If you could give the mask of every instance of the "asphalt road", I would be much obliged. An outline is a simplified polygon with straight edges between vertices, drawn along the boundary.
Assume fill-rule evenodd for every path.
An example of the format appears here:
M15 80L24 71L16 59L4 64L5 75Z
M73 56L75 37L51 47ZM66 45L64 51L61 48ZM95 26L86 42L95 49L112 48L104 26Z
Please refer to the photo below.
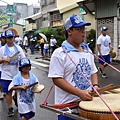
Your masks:
M49 60L43 60L40 56L40 52L36 52L36 53L32 55L29 53L28 57L33 61L32 64L32 71L37 77L40 83L44 84L45 85L45 89L44 90L41 94L37 94L35 95L36 103L36 116L30 120L57 120L57 116L56 113L52 112L48 110L46 110L42 108L40 108L40 103L41 105L44 101L52 85L52 81L51 79L47 77L48 72ZM112 68L108 66L105 70L108 77L109 78L102 78L100 73L98 72L99 83L100 87L102 87L111 83L115 85L120 85L120 76L119 72L116 71ZM5 99L1 100L0 101L0 120L20 120L19 113L18 115L17 109L13 101L13 107L15 110L15 115L12 117L7 117L7 110L6 103ZM53 104L54 102L54 87L51 92L47 102L50 104ZM116 63L112 63L111 65L118 69L120 68L120 64ZM97 62L96 64L98 66L99 66ZM35 59L38 58L40 59Z

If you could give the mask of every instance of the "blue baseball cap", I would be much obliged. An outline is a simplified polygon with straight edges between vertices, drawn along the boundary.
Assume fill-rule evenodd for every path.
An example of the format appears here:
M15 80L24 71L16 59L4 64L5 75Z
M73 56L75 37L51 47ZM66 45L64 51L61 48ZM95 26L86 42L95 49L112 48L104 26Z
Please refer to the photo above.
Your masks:
M5 38L14 37L15 35L14 31L10 30L5 30L4 34L5 36Z
M31 67L31 63L29 59L27 58L22 58L19 62L19 68L22 68L23 66L30 65Z
M103 27L102 26L101 31L105 31L109 29L107 27Z
M67 30L72 27L75 27L73 28L77 27L86 26L90 26L92 24L88 22L84 22L80 16L78 15L73 15L71 16L65 21L64 26L65 30Z

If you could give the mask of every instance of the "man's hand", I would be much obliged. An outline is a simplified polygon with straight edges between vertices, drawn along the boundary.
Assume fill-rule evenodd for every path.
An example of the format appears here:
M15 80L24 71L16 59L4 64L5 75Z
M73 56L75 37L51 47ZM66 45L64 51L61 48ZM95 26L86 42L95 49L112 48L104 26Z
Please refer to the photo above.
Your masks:
M3 58L2 60L5 62L10 62L11 60L11 58Z
M94 86L94 88L98 91L100 88L98 86ZM95 97L98 97L98 94L96 93L92 95Z
M91 91L89 90L80 90L79 96L80 98L81 99L85 101L90 100L90 102L93 98L93 96L91 96Z

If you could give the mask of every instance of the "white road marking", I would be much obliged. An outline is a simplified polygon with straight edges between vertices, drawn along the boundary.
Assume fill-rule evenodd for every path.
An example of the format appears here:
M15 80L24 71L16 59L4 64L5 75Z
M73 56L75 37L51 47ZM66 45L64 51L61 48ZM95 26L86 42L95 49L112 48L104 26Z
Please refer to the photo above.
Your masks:
M43 62L50 63L50 61L41 59L37 59L36 61Z
M37 68L32 66L31 66L32 69Z
M31 63L42 66L43 67L48 67L50 66L42 63L40 63L36 62L31 60Z

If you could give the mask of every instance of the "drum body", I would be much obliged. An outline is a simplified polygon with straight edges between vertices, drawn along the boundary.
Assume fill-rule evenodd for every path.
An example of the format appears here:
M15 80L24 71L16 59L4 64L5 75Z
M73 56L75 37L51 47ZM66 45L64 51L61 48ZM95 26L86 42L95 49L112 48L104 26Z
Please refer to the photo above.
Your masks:
M94 97L92 101L81 101L79 104L79 111L78 109L80 116L93 120L115 120L114 116L112 114L105 104L103 102L99 97ZM103 99L104 99L108 106L109 106L119 119L120 119L120 95L118 94L103 94L105 95L101 95Z
M113 50L112 50L109 52L110 58L115 58L116 56L116 52Z

